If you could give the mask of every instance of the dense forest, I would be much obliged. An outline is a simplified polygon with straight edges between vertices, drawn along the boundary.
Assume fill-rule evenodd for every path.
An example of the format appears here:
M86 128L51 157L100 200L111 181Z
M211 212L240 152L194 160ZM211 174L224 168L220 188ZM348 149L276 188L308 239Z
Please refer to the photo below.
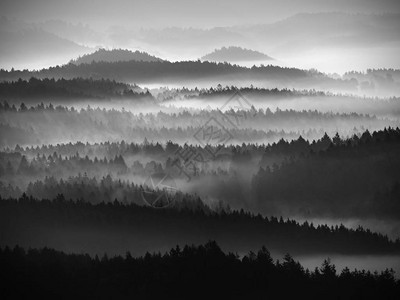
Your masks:
M127 204L117 201L105 203L91 204L83 200L66 200L62 194L51 200L40 200L24 195L18 198L0 199L1 234L4 245L16 245L36 247L53 247L65 251L83 252L93 254L120 254L129 249L135 254L142 254L150 249L167 250L175 245L196 244L203 243L210 239L218 240L222 248L241 253L266 245L273 253L310 254L315 253L336 254L398 254L400 250L400 240L394 241L385 236L360 227L356 229L349 229L343 226L314 225L307 222L301 223L288 219L255 215L246 212L202 205L199 199L178 193L175 205L161 210L133 203ZM105 181L99 192L111 193L116 186ZM77 191L84 190L85 186L74 184L69 186ZM139 188L135 188L133 197L138 197ZM92 193L93 200L99 193ZM79 233L73 234L79 227ZM67 193L72 196L73 191Z
M276 86L295 88L316 88L337 90L351 92L357 91L357 86L358 82L354 79L350 80L334 79L329 77L322 73L303 70L295 68L280 67L271 65L248 68L243 67L226 63L219 63L194 61L171 62L167 61L155 62L133 61L123 62L93 62L89 64L84 64L76 65L71 63L60 66L52 67L38 71L18 70L0 70L0 80L18 80L19 78L27 80L32 77L42 78L71 79L76 77L100 79L113 79L127 83L134 82L139 84L152 83L170 84L179 82L180 84L195 80L201 81L216 78L221 78L221 80L226 82L226 79L237 80L241 79L249 81L258 82L267 80L271 82Z
M33 77L28 80L21 80L10 82L0 82L0 97L9 101L23 101L26 103L34 103L46 101L75 100L87 100L122 99L138 100L147 101L151 101L152 96L148 93L141 91L139 87L117 82L114 80L99 80L76 78L68 80L62 78L57 80L51 79L38 79Z
M194 103L198 103L195 107L204 109L204 105L214 108L223 106L227 101L232 101L234 105L246 103L235 103L234 97L238 96L247 103L249 109L255 106L259 109L276 109L313 110L317 109L321 112L354 113L356 111L360 113L382 116L392 115L397 116L400 112L398 108L399 99L395 97L384 98L360 96L312 89L301 90L282 88L266 88L250 85L246 87L229 85L225 86L219 85L208 87L177 88L159 87L150 89L142 88L135 84L127 84L108 79L99 79L74 77L70 79L54 79L30 77L26 80L19 79L15 81L4 81L0 83L0 100L8 102L10 106L14 105L19 106L21 103L35 105L42 103L47 104L61 104L70 106L77 105L81 107L87 105L105 107L113 107L117 109L133 107L137 110L142 110L147 105L153 106L156 111L165 110L170 105L187 108Z
M314 88L329 91L358 93L375 96L380 95L386 97L394 94L387 91L398 91L400 84L397 76L398 70L377 70L366 73L348 72L341 78L331 77L323 73L312 70L304 70L270 65L264 66L255 66L248 68L226 63L221 63L193 61L172 62L166 61L132 61L117 61L113 62L97 61L78 65L71 63L37 71L21 70L0 70L0 80L7 81L15 81L19 79L28 80L32 77L40 78L71 79L78 77L82 78L105 79L116 80L127 83L149 84L154 83L166 84L181 83L187 84L195 79L200 85L202 81L211 82L218 78L223 84L239 83L241 79L246 82L261 83L267 81L273 84L268 87L308 89Z
M286 209L301 211L303 215L316 214L369 215L376 217L380 215L393 218L400 218L400 196L398 186L400 179L400 162L399 158L400 148L400 133L398 128L373 133L365 132L360 138L356 137L343 141L339 138L333 139L333 143L326 151L318 152L310 151L309 155L297 160L285 160L280 166L275 165L272 169L268 166L260 170L253 180L254 193L260 204L268 207L268 211L274 211L277 206L280 213ZM382 193L389 193L390 197L382 197ZM268 155L263 159L268 159Z
M47 248L25 250L20 247L11 248L7 247L0 249L1 277L4 285L3 295L12 297L25 298L33 294L38 296L65 299L75 298L120 299L165 297L179 299L187 298L202 299L210 296L215 297L238 299L257 297L325 299L396 299L400 292L400 283L391 270L375 273L363 270L351 270L347 268L339 273L329 259L324 260L319 267L311 271L306 269L289 254L285 255L282 260L274 261L267 248L261 247L259 251L249 253L242 257L234 253L225 253L216 242L211 241L203 245L193 246L175 247L164 253L148 253L142 257L134 258L129 252L122 256L106 256L93 258L83 254L67 254Z
M400 220L399 186L400 178L399 174L400 128L388 128L380 131L368 132L345 139L337 134L331 138L326 133L322 138L310 142L301 137L290 142L283 140L270 144L251 144L216 146L191 146L170 142L164 143L103 143L95 144L73 143L33 147L16 147L0 153L0 192L3 197L18 197L24 192L37 198L54 198L59 193L73 199L81 198L88 202L112 201L116 199L140 204L140 197L132 196L132 190L138 189L130 183L143 184L150 175L157 173L171 175L184 191L204 197L206 202L209 196L235 208L244 207L270 215L317 217L355 217ZM102 194L105 179L117 186ZM71 184L78 184L81 189L72 188ZM205 183L208 191L202 189Z
M0 1L0 48L0 299L52 298L71 299L152 299L158 297L177 299L251 299L400 299L400 60L400 6L390 0L372 4L365 0L339 1L258 1L253 5L237 0L216 1L102 0L79 0L79 5L68 5L60 0L42 1L22 4L11 1Z
M204 129L209 120L213 119L211 126L216 129L222 129L225 135L229 135L229 143L237 144L246 143L270 143L275 142L282 138L289 140L302 136L309 140L319 139L325 132L333 136L337 131L343 136L351 136L362 132L366 129L372 131L385 127L398 127L400 122L391 119L356 113L322 113L314 110L302 111L277 109L273 112L269 109L260 109L252 111L242 109L238 110L230 109L222 113L219 109L207 110L191 110L183 109L164 112L162 111L136 114L123 108L119 110L113 109L87 107L78 109L61 105L43 104L28 107L23 103L17 107L4 102L0 103L1 131L0 146L34 145L63 143L67 141L96 143L107 140L112 141L128 140L136 142L143 142L145 138L150 141L166 143L169 139L180 143L201 144L209 143L215 145L218 140L215 135L199 142L198 136Z

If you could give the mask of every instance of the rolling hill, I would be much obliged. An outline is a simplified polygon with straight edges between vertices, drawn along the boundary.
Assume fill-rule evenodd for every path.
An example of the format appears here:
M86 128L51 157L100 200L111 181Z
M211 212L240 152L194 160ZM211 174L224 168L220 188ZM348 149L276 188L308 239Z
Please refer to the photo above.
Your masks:
M253 61L261 61L274 60L271 57L263 53L249 49L233 46L227 48L223 47L219 49L217 49L210 53L202 57L201 60L206 61L226 62Z
M70 62L77 65L85 63L89 64L93 62L108 62L131 61L155 62L162 61L162 60L145 52L136 51L134 52L129 50L123 49L119 49L107 50L102 48L90 54L84 55Z

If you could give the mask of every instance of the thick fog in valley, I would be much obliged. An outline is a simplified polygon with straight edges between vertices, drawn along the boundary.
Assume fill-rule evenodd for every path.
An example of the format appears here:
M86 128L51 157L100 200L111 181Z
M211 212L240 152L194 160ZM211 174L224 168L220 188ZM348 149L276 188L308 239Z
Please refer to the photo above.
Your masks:
M138 0L96 1L5 0L0 2L0 257L1 291L10 299L34 297L73 298L150 298L164 296L178 298L204 298L212 293L221 298L267 297L289 299L296 297L339 299L396 299L400 292L400 4L394 0L321 0L179 1Z

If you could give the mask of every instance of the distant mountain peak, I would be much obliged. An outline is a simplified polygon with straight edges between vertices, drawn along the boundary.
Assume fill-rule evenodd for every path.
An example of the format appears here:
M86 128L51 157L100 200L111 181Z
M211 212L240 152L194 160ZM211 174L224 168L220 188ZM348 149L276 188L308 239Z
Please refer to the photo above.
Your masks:
M83 63L100 62L107 62L130 61L134 61L155 62L162 61L162 59L151 55L145 52L137 51L139 50L133 51L125 49L115 49L109 50L101 48L92 53L84 55L70 62L78 65Z
M223 47L219 49L216 49L212 52L202 57L201 60L223 62L254 61L273 60L273 58L265 54L258 51L253 50L235 46L231 46L229 47Z

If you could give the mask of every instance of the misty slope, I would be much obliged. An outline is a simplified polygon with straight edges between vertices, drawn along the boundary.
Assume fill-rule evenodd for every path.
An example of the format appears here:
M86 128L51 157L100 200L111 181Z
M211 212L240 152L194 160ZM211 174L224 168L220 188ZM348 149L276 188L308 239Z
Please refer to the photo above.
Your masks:
M86 45L94 47L105 43L106 35L98 31L93 30L88 24L84 24L80 23L76 24L71 23L56 19L55 19L33 24L47 32L51 33L79 44L82 45Z
M128 111L119 111L112 109L89 108L77 110L63 106L43 105L43 104L28 108L21 104L19 108L3 102L0 106L0 115L3 125L9 125L9 127L0 127L1 136L0 146L12 146L24 136L31 140L33 136L40 143L56 143L72 141L93 142L124 140L142 142L145 137L150 141L166 142L170 139L180 143L188 142L196 144L200 141L194 136L211 117L216 120L230 132L228 143L239 144L243 142L273 142L282 138L289 139L296 138L301 134L306 138L313 139L322 136L325 131L331 134L339 133L345 135L353 134L363 127L375 130L385 127L399 127L399 122L370 116L355 114L343 114L321 113L309 111L278 110L274 113L268 110L259 110L257 114L249 117L236 128L227 120L223 119L217 110L192 113L185 111L178 113L163 113L139 115ZM153 97L147 93L131 93L130 98L141 104L152 103ZM9 134L10 127L27 130L22 136ZM210 144L215 145L215 141L209 140Z
M371 47L400 41L398 33L400 29L400 19L398 14L348 14L347 13L301 13L277 22L257 25L225 27L216 27L209 29L171 27L162 29L144 29L137 31L120 32L119 40L123 38L130 40L137 39L158 47L166 47L172 49L181 50L183 46L193 49L198 48L197 52L203 49L212 47L217 48L233 44L243 47L260 49L256 45L265 47L265 51L274 50L289 52L302 50L319 45L323 46L339 44L346 47Z
M216 199L236 208L244 207L269 214L282 215L291 217L303 215L312 218L323 216L388 220L400 220L400 206L398 201L400 193L400 178L398 172L400 165L398 155L400 144L400 130L396 128L370 133L366 131L360 136L343 140L337 134L332 140L326 135L317 141L309 142L301 137L289 142L282 140L271 145L255 145L229 146L219 149L209 147L208 151L216 152L215 158L206 155L207 150L201 147L189 147L168 142L165 146L158 143L116 143L86 144L82 143L49 145L38 147L22 148L16 145L15 150L0 153L0 193L4 198L20 196L23 191L38 198L54 198L59 194L64 194L67 199L80 199L94 203L102 200L108 202L118 199L126 202L141 201L140 197L134 196L135 188L128 182L115 181L113 188L111 177L104 183L104 177L110 175L119 180L141 182L153 173L167 173L181 183L180 189L210 199ZM190 151L202 154L204 160L187 165L180 154ZM79 188L72 188L73 176L77 174L86 174L75 178ZM102 189L107 186L106 194L102 195ZM251 185L251 174L255 174ZM59 178L67 181L58 183Z
M81 64L89 64L93 62L109 62L130 61L156 62L162 61L162 60L145 52L136 51L134 52L129 50L123 49L112 49L114 50L99 49L93 53L84 55L83 56L71 61L71 63L78 65Z
M68 58L81 55L88 52L89 48L85 47L66 39L60 37L29 24L17 21L11 21L3 17L0 21L1 24L0 29L0 67L5 68L38 68L67 62Z
M170 27L160 29L141 29L137 31L119 32L114 33L121 39L123 38L128 39L135 39L148 43L146 44L164 46L172 49L181 47L184 45L191 49L198 47L200 49L206 45L209 46L221 47L228 44L235 44L235 42L243 40L244 37L228 28L222 27L216 27L209 29Z
M0 97L7 99L10 103L22 101L26 104L40 102L46 102L49 98L54 103L63 100L69 100L73 101L89 99L95 100L128 99L132 100L151 95L145 95L138 86L121 83L109 80L99 80L76 78L70 80L62 79L57 80L51 79L37 79L32 77L28 81L20 80L13 82L0 82Z
M203 45L218 47L234 44L243 47L254 47L257 43L274 49L276 44L293 43L297 45L297 41L303 41L302 46L307 47L311 41L315 45L328 41L332 43L337 42L342 45L355 46L362 42L362 46L371 47L378 44L387 43L400 40L398 33L400 26L399 15L395 13L377 14L351 14L339 12L331 13L300 13L277 22L243 26L215 27L209 29L172 27L161 29L143 29L136 32L124 32L120 34L129 39L137 38L150 44L169 47L178 48L184 44L191 48Z
M210 53L202 57L201 60L205 61L228 62L253 61L263 61L274 60L271 57L263 53L249 49L238 47L232 46L228 48L224 47L217 49Z
M344 227L315 226L307 222L302 224L292 220L285 220L274 217L269 218L242 211L222 212L218 213L214 212L207 213L202 210L180 209L169 208L161 210L134 204L125 205L121 202L103 203L94 205L83 201L68 201L61 195L51 201L32 198L24 195L17 199L5 199L0 197L0 233L2 238L1 245L19 245L25 247L54 247L63 251L96 254L108 253L108 255L120 254L130 250L134 255L143 254L147 251L164 251L176 245L195 244L203 243L209 240L216 240L227 250L237 252L245 252L256 249L265 244L273 252L299 254L325 253L360 254L398 254L400 250L400 242L391 240L386 236L360 228L355 230Z
M238 83L245 84L262 84L277 87L304 89L314 88L322 90L327 90L353 92L357 92L357 80L350 80L334 79L318 71L309 71L296 68L285 68L271 65L248 68L230 64L194 61L184 61L172 62L166 61L148 62L132 61L104 62L98 62L76 65L71 63L67 65L52 67L33 72L25 71L0 71L0 80L9 80L28 79L33 76L39 78L61 78L70 79L75 77L116 80L128 83L134 82L140 84L175 84L180 86L186 84L200 86L205 84L208 86L216 81L224 85L230 85Z
M308 14L304 13L295 15L286 19L273 23L256 25L225 27L219 27L208 29L188 28L190 29L172 28L156 30L143 30L138 32L120 33L119 40L139 40L151 46L154 51L160 51L175 58L182 57L189 59L202 56L208 51L228 45L236 45L242 47L258 49L263 52L281 60L289 65L304 68L317 68L325 71L342 73L351 69L361 70L371 67L391 67L400 68L400 63L396 58L400 48L400 40L398 32L400 31L400 19L398 14L373 14L319 13Z
M398 33L400 26L399 14L386 14L376 15L356 14L334 13L301 13L272 24L250 26L237 30L243 34L253 34L258 37L265 36L274 44L290 46L292 47L281 50L295 51L301 44L303 47L314 46L320 44L324 47L327 46L335 46L339 45L349 47L370 47L387 43L399 42L400 40Z

